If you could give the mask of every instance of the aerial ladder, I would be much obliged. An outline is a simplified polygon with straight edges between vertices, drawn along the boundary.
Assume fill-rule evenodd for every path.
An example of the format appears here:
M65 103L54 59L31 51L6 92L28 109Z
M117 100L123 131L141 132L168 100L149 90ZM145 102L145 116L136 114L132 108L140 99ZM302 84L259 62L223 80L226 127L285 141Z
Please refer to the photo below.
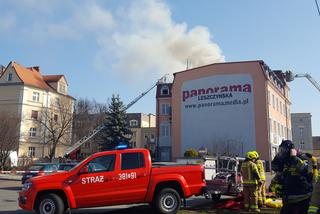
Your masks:
M75 143L68 148L67 149L64 154L65 157L69 155L75 151L86 142L92 138L98 133L105 128L105 124L101 124L87 134L87 135L83 137ZM166 81L166 76L169 74L166 74L159 79L158 79L156 83L154 84L148 89L142 93L128 104L126 106L124 109L125 110L129 109L132 106L143 97L148 93L155 87L159 84L165 83Z
M308 79L315 88L316 86L316 88L320 93L320 86L318 82L309 74L308 73L302 74L295 74L291 71L286 71L285 74L285 78L287 82L291 82L292 81L296 78L300 78L304 77Z

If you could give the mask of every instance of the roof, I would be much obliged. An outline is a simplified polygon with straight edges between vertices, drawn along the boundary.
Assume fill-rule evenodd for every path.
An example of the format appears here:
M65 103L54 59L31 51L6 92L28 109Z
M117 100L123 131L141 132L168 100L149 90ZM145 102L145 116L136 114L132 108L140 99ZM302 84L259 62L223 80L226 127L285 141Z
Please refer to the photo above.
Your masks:
M63 75L44 75L43 77L44 81L48 83L49 82L57 82L63 77L65 76Z
M56 82L60 80L65 75L45 75L43 76L41 75L39 67L31 67L27 68L13 61L12 60L11 64L13 68L16 72L20 80L26 85L31 86L42 89L51 91L57 93L59 92L56 89L49 85L50 82ZM64 95L66 96L75 100L76 99L68 95Z
M215 65L228 64L232 64L247 63L254 63L265 64L263 60L252 60L248 61L242 61L228 62L224 62L214 63L210 64L197 67L181 71L173 73L174 77L177 73L178 74L186 72L193 70L195 70L203 67L207 67Z
M12 66L16 72L21 81L25 84L28 85L43 89L47 90L51 90L52 89L44 80L39 70L35 68L26 68L15 62L12 62Z

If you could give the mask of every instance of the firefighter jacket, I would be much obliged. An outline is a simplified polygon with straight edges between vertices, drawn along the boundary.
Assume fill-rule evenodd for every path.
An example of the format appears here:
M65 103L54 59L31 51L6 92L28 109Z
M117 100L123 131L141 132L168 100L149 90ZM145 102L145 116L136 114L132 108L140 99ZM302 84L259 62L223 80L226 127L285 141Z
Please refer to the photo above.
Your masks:
M263 163L259 158L256 163L260 179L263 181L267 180L266 179L264 167L264 164Z
M258 182L261 180L259 174L258 169L255 163L250 160L245 160L242 164L241 168L241 172L243 180L243 186L251 186L258 185Z
M269 188L269 191L274 193L276 196L283 197L283 183L284 179L283 172L277 172L271 181Z
M312 173L308 172L308 163L295 156L291 156L288 160L284 165L283 174L283 196L284 194L283 200L288 203L294 203L309 199L312 193Z
M320 174L318 174L318 182L314 183L314 186L311 199L310 202L309 208L308 210L308 214L313 214L320 213L320 184L319 180L320 178Z
M313 156L312 155L311 162L312 166L313 182L317 182L319 180L318 176L319 177L318 175L319 171L318 173L317 158Z

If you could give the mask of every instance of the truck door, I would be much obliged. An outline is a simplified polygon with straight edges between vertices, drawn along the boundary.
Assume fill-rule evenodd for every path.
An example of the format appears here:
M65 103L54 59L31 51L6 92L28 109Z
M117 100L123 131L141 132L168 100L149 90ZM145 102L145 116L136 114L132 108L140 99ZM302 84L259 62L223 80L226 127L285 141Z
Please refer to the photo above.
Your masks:
M124 187L123 189L122 196L124 200L129 203L142 202L144 201L147 191L149 179L149 171L151 166L149 166L151 161L144 159L148 157L141 151L137 152L125 152L121 153L121 169L118 174L119 185Z
M85 165L82 169L87 169L79 173L73 181L69 184L71 188L73 193L78 207L102 206L116 203L120 198L115 197L119 190L119 185L117 181L117 173L115 169L116 164L116 154L109 154L103 156L97 157L93 159Z

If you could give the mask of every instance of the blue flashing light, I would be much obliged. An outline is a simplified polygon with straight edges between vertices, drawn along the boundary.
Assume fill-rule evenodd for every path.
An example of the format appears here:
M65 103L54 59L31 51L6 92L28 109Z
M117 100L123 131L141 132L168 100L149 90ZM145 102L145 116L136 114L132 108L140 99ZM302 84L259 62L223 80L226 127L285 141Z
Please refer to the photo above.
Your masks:
M116 149L127 149L129 147L125 144L121 144L121 145L116 146Z

